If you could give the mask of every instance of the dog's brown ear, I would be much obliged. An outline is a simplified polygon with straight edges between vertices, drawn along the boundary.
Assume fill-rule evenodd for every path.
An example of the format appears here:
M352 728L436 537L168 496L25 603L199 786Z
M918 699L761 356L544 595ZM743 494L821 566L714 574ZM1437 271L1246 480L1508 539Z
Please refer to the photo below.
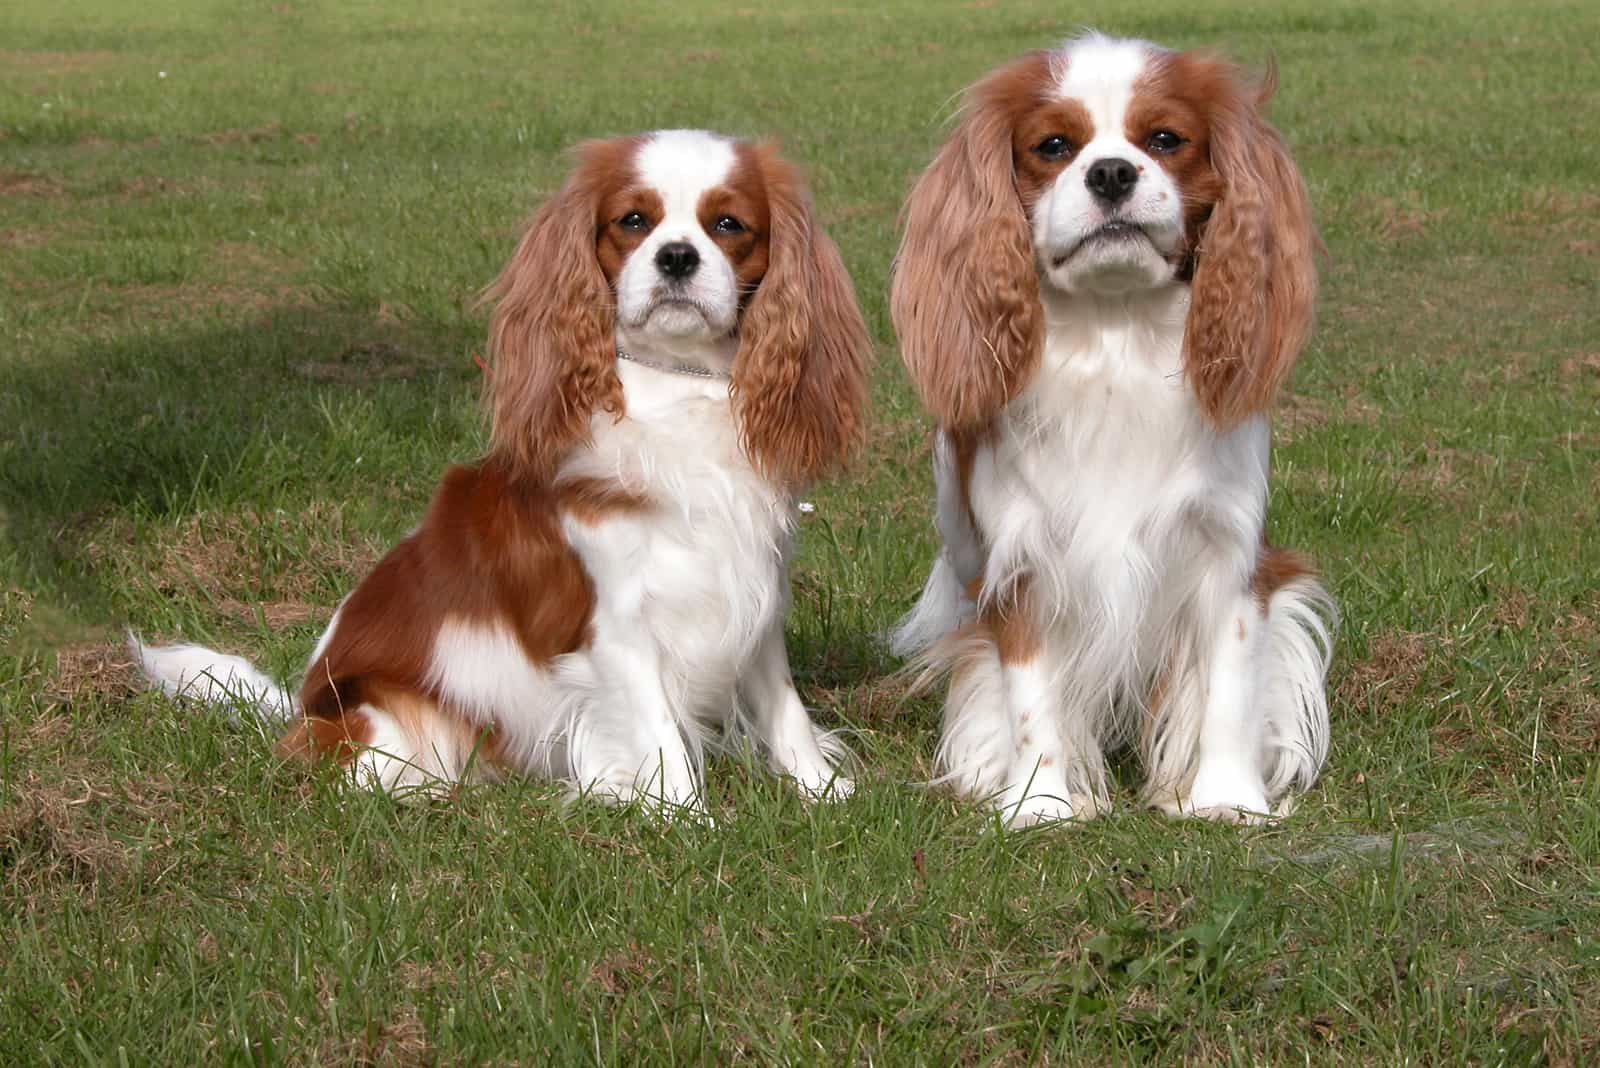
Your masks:
M1186 55L1182 59L1211 69L1199 72L1219 85L1211 107L1210 160L1224 188L1201 235L1186 329L1184 367L1196 395L1217 426L1225 430L1270 406L1310 335L1316 286L1315 256L1319 247L1305 184L1278 134L1259 113L1275 86L1271 74L1260 87L1249 85L1237 69L1216 58Z
M566 451L589 438L591 416L598 410L621 414L624 395L615 371L614 296L596 257L596 237L602 177L617 168L619 156L631 150L631 140L588 142L577 149L577 165L558 193L537 211L509 262L481 298L494 304L488 340L490 363L486 394L491 417L490 453L533 481L547 480Z
M788 485L810 481L854 451L865 437L866 365L871 346L850 279L835 245L817 224L811 204L797 175L770 145L756 145L753 150L765 187L770 218L769 265L741 321L739 350L732 371L732 390L743 442L752 459L771 477Z
M1046 81L1049 55L1038 51L994 72L967 91L956 129L915 184L904 211L904 237L892 272L891 311L906 368L925 406L944 427L958 433L982 429L1031 378L1041 356L1044 328L1031 234L1015 181L1010 113L1003 104L1017 95L1019 85Z

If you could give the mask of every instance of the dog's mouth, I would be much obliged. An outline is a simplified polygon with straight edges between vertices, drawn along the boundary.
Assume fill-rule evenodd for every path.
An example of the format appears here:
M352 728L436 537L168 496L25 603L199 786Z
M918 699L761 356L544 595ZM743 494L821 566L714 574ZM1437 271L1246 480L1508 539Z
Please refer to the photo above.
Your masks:
M735 328L736 320L730 321L728 314L716 305L703 299L676 292L658 290L651 298L648 304L627 323L631 329L648 331L668 336L714 337L723 335Z
M664 294L657 297L652 305L652 311L667 308L690 309L704 315L706 310L699 301L689 297L671 294Z
M1143 226L1124 219L1113 219L1105 222L1085 236L1070 248L1052 258L1052 267L1060 267L1084 250L1093 246L1143 241L1153 244L1153 240Z
M666 312L680 316L687 313L695 316L708 323L712 320L711 311L701 302L681 294L665 293L657 293L645 309L636 326L642 326L658 314Z

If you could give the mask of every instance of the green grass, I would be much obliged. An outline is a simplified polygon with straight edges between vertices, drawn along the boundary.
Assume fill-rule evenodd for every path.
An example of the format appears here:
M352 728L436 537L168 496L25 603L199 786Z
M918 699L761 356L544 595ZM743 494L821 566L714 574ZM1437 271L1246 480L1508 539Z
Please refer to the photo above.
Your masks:
M1600 295L1596 291L1600 8L1586 4L1108 3L658 6L469 4L223 3L137 6L84 0L0 11L0 817L0 1061L10 1063L693 1062L1590 1064L1600 1042L1600 537ZM925 424L897 367L884 299L898 203L937 143L952 94L993 64L1082 24L1279 63L1283 87L1272 111L1306 171L1329 248L1319 329L1280 417L1271 534L1318 557L1345 611L1333 686L1334 749L1324 778L1287 822L1257 831L1168 821L1130 806L1081 829L1013 833L913 782L928 776L938 709L902 696L874 636L910 604L932 552ZM561 177L564 147L581 138L675 124L778 137L806 168L881 346L872 444L856 471L819 489L797 567L790 643L802 691L825 723L851 728L865 783L847 804L808 809L769 775L728 757L709 768L714 830L561 801L541 783L470 788L450 803L395 805L279 765L259 731L190 713L131 685L116 628L216 642L292 674L340 594L416 519L442 466L481 448L473 361L485 328L469 301L509 252L521 219Z

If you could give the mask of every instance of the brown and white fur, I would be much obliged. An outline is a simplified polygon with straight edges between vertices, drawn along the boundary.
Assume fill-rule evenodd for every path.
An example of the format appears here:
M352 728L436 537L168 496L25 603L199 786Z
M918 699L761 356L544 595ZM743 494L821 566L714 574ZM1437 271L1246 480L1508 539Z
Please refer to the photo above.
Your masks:
M891 310L910 377L936 421L937 524L944 543L919 602L896 631L896 649L951 677L938 756L944 776L963 794L990 800L1017 824L1090 816L1108 803L1104 750L1134 740L1144 761L1146 802L1176 814L1252 819L1317 778L1328 744L1325 674L1331 653L1332 601L1304 558L1264 542L1269 462L1268 409L1310 333L1317 244L1305 188L1278 135L1259 115L1271 85L1257 86L1219 58L1090 34L999 67L968 91L956 128L910 194Z
M192 646L134 647L147 675L166 690L215 700L237 692L288 719L282 750L333 757L363 783L387 789L452 783L471 772L519 772L562 779L606 799L693 808L701 805L701 749L723 729L745 728L773 767L813 797L850 791L836 766L843 747L813 725L792 684L783 635L798 489L850 452L862 436L868 338L845 270L793 170L771 147L698 131L675 130L583 144L565 185L538 213L491 291L490 452L480 463L449 469L420 527L398 544L339 606L311 657L296 700L244 661Z

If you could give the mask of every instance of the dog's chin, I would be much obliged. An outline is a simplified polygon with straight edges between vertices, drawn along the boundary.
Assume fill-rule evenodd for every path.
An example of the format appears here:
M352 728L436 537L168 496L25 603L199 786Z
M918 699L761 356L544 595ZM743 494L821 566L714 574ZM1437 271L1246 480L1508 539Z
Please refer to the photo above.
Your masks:
M1149 234L1142 228L1126 223L1104 225L1064 251L1052 254L1047 260L1046 279L1053 287L1067 293L1122 294L1158 287L1172 280L1172 267Z
M729 325L722 323L714 311L697 302L678 299L663 299L655 302L646 309L638 325L651 334L678 339L715 339L728 333Z

